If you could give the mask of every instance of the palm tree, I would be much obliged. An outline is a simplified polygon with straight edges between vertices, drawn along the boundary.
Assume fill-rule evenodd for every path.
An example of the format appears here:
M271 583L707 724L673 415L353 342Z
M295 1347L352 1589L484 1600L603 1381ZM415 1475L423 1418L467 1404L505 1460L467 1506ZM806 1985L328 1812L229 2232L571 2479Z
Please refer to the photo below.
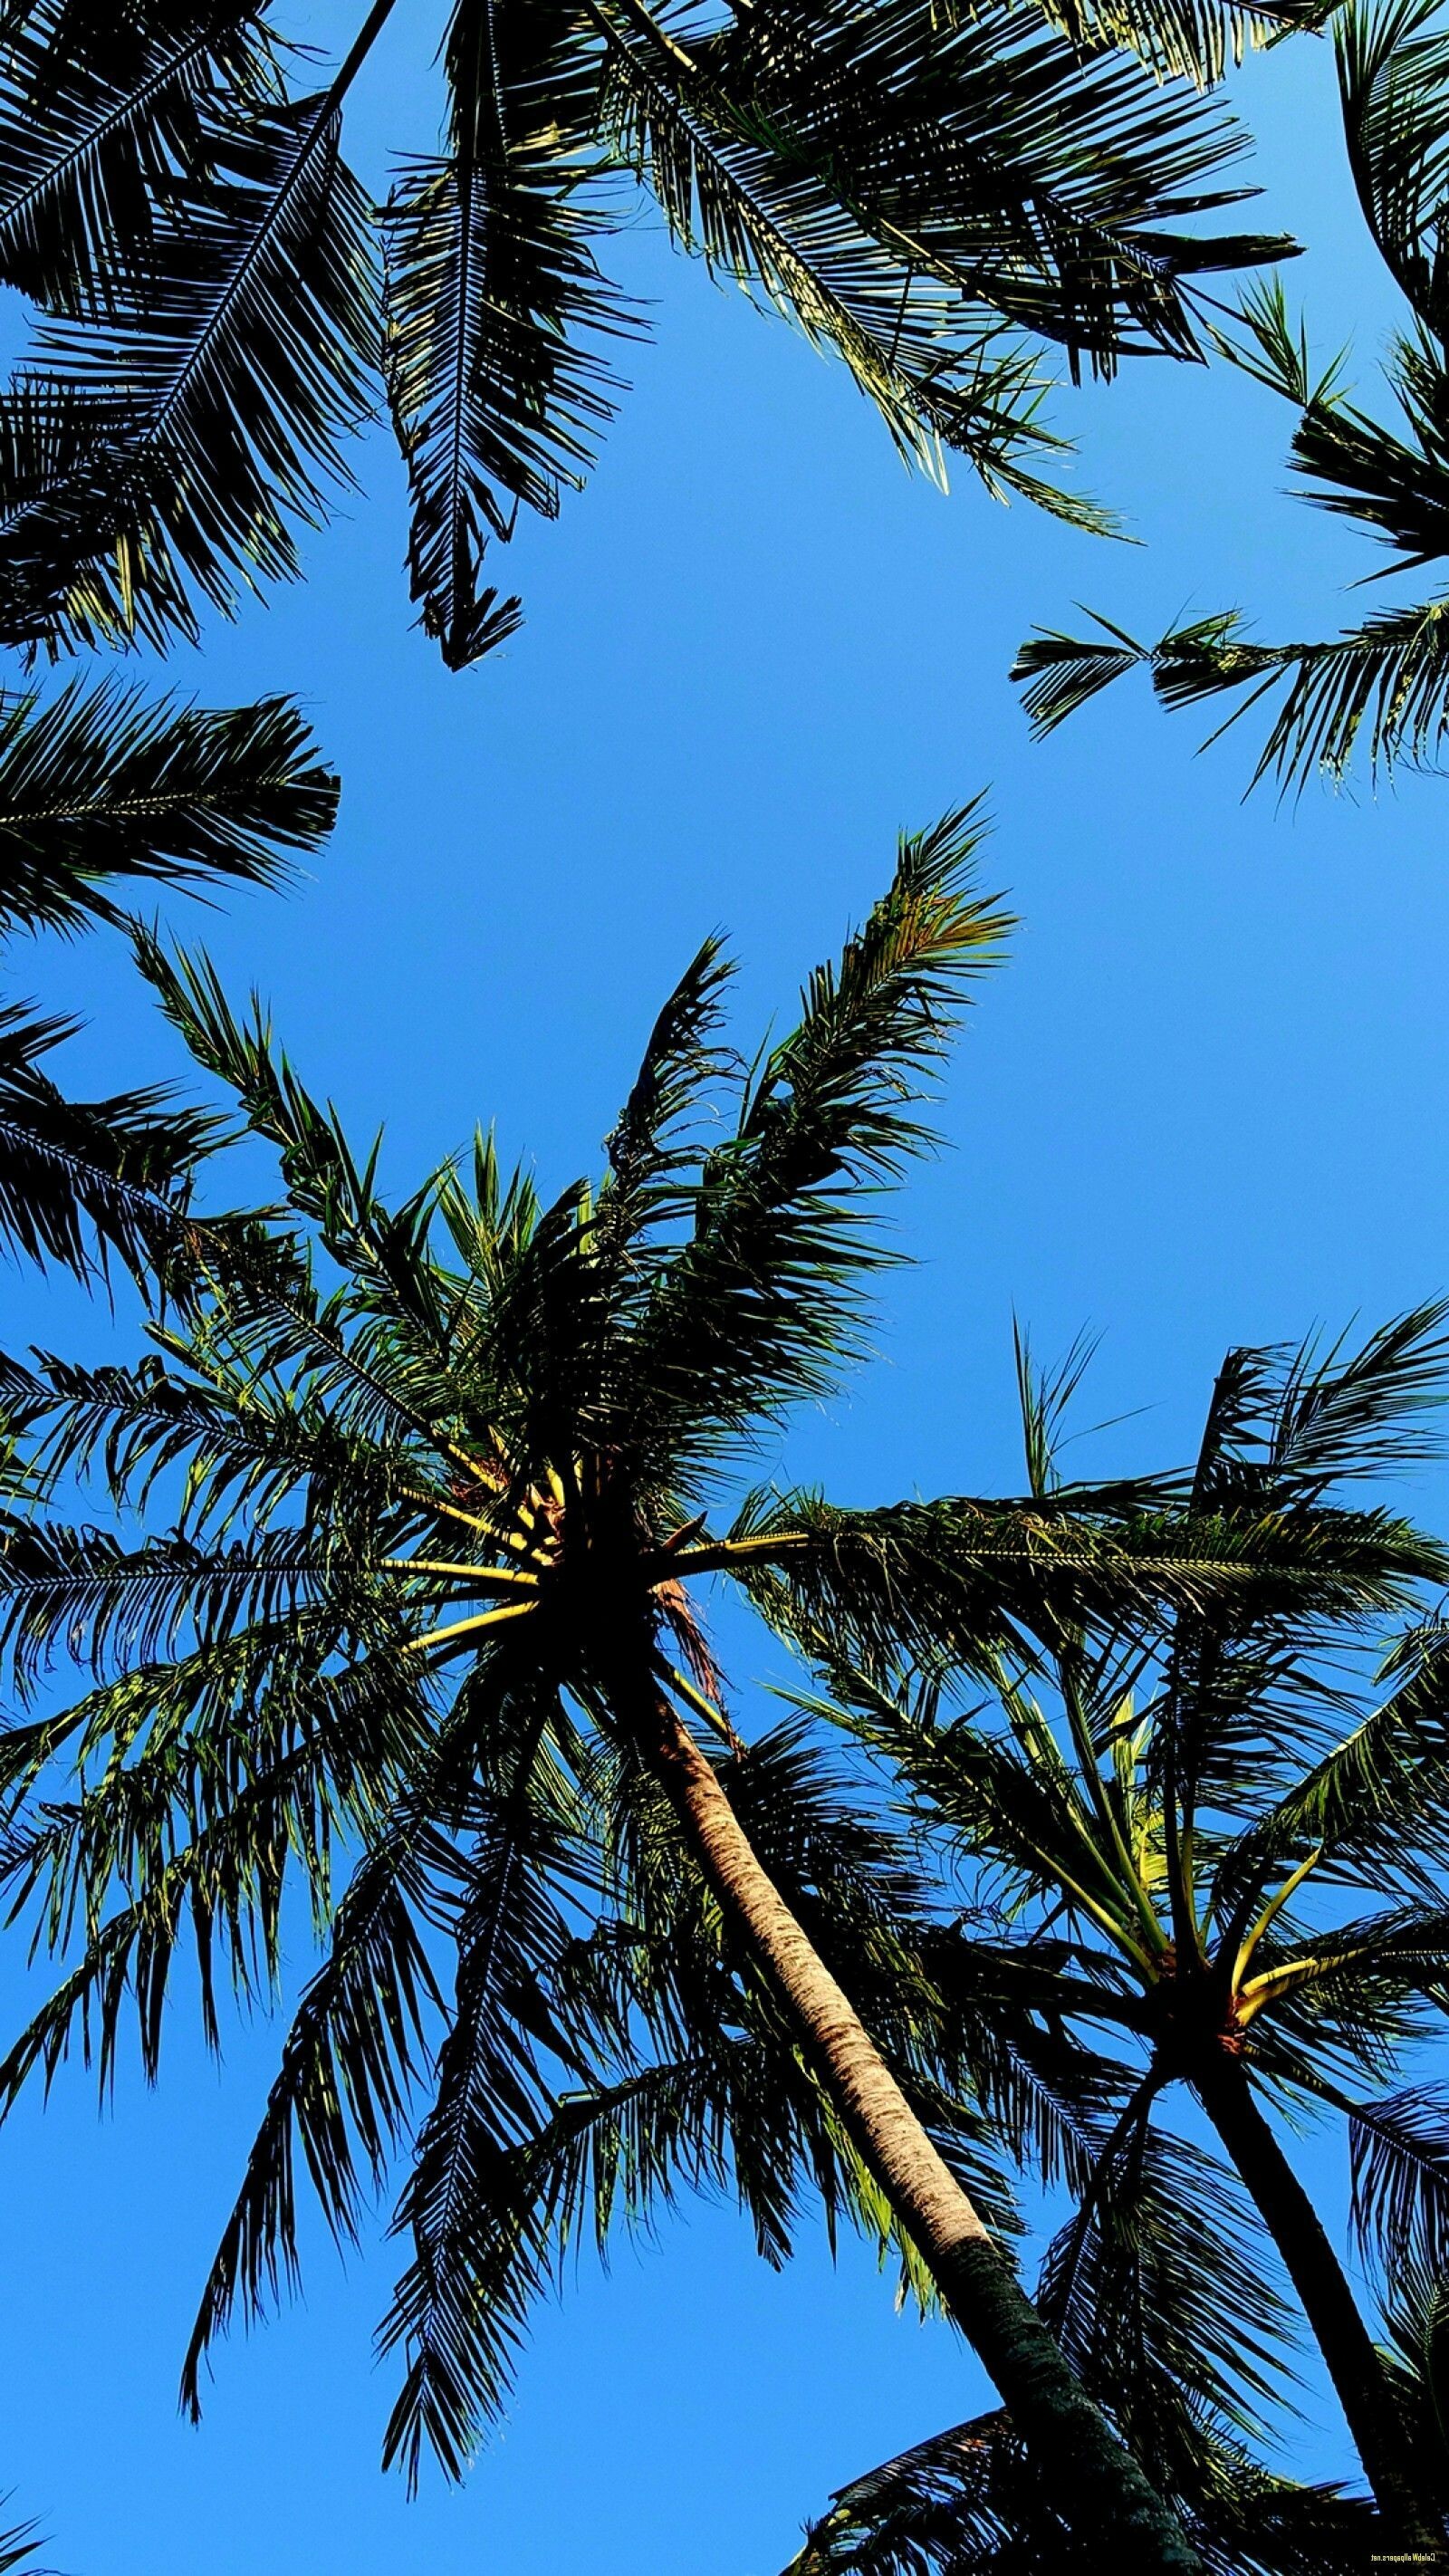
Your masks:
M990 2571L990 2576L1032 2576L1035 2570L1081 2565L1039 2479L1031 2474L1007 2416L998 2412L971 2420L922 2442L840 2489L782 2576L966 2576L966 2571ZM1330 2485L1301 2485L1269 2474L1250 2454L1219 2435L1200 2436L1191 2459L1176 2459L1168 2487L1207 2576L1359 2576L1373 2541L1369 2510Z
M533 2293L583 2228L731 2173L766 2253L779 2257L802 2189L871 2226L957 2316L1079 2528L1108 2539L1122 2567L1192 2565L1173 2521L1064 2365L998 2249L990 2179L920 1952L929 1924L890 1836L823 1783L794 1734L739 1744L695 1600L703 1579L725 1577L780 1626L827 1622L853 1659L1006 1656L1047 1613L1079 1619L1235 1582L1345 1603L1397 1598L1404 1534L1370 1521L1326 1576L1276 1524L1187 1522L1148 1486L844 1510L809 1492L754 1493L719 1527L730 1468L860 1345L865 1287L881 1261L870 1201L923 1134L913 1107L971 980L996 959L1005 920L968 882L980 821L967 811L902 844L892 886L836 965L815 972L796 1029L744 1072L719 1047L723 958L708 942L660 1014L595 1191L576 1183L546 1207L480 1143L469 1176L450 1163L398 1207L274 1048L260 1012L238 1022L207 966L141 951L171 1018L281 1156L289 1221L226 1235L177 1219L154 1355L136 1369L8 1368L11 1426L52 1481L102 1458L115 1504L180 1491L175 1526L130 1547L111 1530L14 1521L0 1568L5 1648L19 1689L82 1647L95 1677L80 1699L3 1737L12 1902L72 1964L0 2069L5 2098L76 2045L108 2072L133 1998L145 2067L157 2068L171 1961L189 1923L212 2037L220 1975L262 1994L276 1985L283 1897L300 1869L322 1940L201 2305L183 2382L193 2409L212 2337L297 2266L297 2154L341 2239L387 2171L419 2086L432 2089L396 2218L413 2248L382 2338L406 2357L386 2450L415 2471L425 2445L456 2471L501 2388Z
M1250 2288L1262 2268L1237 2218L1191 2207L1190 2149L1153 2129L1171 2088L1189 2088L1235 2168L1316 2338L1393 2546L1443 2558L1444 2468L1428 2475L1389 2365L1361 2316L1345 2271L1273 2121L1334 2114L1348 2125L1355 2231L1396 2284L1418 2265L1435 2281L1449 2269L1449 2127L1439 2089L1416 2079L1371 2099L1440 2020L1449 1992L1449 1928L1440 1875L1449 1841L1449 1627L1424 1604L1375 1676L1364 1675L1365 1621L1238 1594L1180 1609L1157 1628L1062 1624L1045 1664L1002 1663L991 1706L944 1722L930 1677L904 1699L835 1667L846 1721L889 1761L916 1811L990 1884L1006 1938L967 1920L927 1950L932 1977L977 2029L976 2089L989 2118L1024 2151L1045 2139L1079 2204L1048 2262L1060 2297L1088 2280L1088 2333L1103 2243L1163 2156L1179 2223L1191 2224L1199 2294L1211 2238L1229 2260L1215 2301L1179 2332L1170 2376L1181 2389L1232 2353L1235 2318L1245 2353L1201 2393L1212 2404L1251 2389L1272 2320L1254 2316ZM1362 1544L1364 1516L1344 1510L1341 1486L1424 1454L1423 1412L1449 1380L1448 1307L1427 1308L1382 1329L1357 1350L1233 1351L1218 1378L1192 1483L1192 1511L1274 1515L1326 1569ZM1077 1356L1052 1383L1023 1374L1032 1491L1051 1497L1055 1420L1080 1371ZM1418 1583L1443 1586L1444 1553L1404 1531L1398 1558L1408 1608ZM1126 2272L1131 2349L1165 2351L1163 2317L1143 2309L1143 2264ZM1152 2374L1134 2441L1161 2443L1160 2391ZM1065 2311L1042 2299L1069 2356L1076 2349ZM1077 2108L1097 2085L1095 2132Z
M1449 556L1449 288L1438 238L1449 173L1449 42L1434 0L1350 0L1333 21L1348 161L1362 212L1394 286L1409 304L1414 328L1395 337L1386 372L1399 423L1386 425L1350 400L1338 361L1317 375L1276 282L1249 293L1241 310L1244 340L1209 334L1220 351L1300 411L1290 459L1316 505L1366 526L1393 557L1373 578L1422 569ZM1176 708L1249 689L1230 722L1276 690L1280 701L1253 775L1301 785L1316 768L1340 777L1365 739L1373 766L1432 760L1449 729L1449 597L1382 610L1328 640L1263 645L1248 637L1238 611L1210 615L1146 645L1103 618L1096 638L1042 631L1023 644L1013 669L1038 738L1130 669L1147 668L1162 704Z
M294 706L278 698L216 713L143 698L130 689L72 685L45 700L25 693L0 702L0 931L76 931L122 920L114 890L123 884L276 883L286 872L289 854L313 851L331 828L338 792ZM51 1080L45 1061L74 1025L14 1001L0 1007L0 1240L32 1259L58 1261L82 1275L112 1251L142 1273L154 1253L152 1203L185 1193L198 1160L223 1140L220 1122L154 1087L87 1102L70 1098Z
M550 514L585 474L619 388L613 357L641 319L598 262L631 182L653 192L675 241L842 358L906 456L938 472L943 453L962 453L994 492L1020 493L1089 527L1107 523L1038 472L1063 446L1040 419L1044 344L1105 375L1131 354L1201 355L1193 279L1282 256L1291 243L1194 229L1245 193L1218 178L1242 147L1239 128L1197 92L1243 44L1323 17L1319 0L996 0L962 13L911 0L741 0L724 14L679 0L459 0L433 22L446 94L441 149L403 163L381 217L382 277L374 277L374 210L340 153L344 104L393 14L393 0L372 0L333 78L302 96L292 82L300 59L264 10L220 0L14 1L0 15L0 276L39 308L34 351L1 405L0 623L33 637L194 633L198 597L220 604L296 567L295 528L322 515L382 377L412 488L411 591L450 668L472 662L516 627L520 606L482 581L483 555L523 508Z

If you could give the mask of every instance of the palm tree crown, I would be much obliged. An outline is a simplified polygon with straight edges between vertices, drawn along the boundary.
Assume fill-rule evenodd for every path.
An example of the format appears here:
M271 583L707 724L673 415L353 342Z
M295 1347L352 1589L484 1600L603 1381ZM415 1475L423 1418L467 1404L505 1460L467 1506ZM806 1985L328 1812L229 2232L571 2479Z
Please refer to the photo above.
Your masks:
M1403 1318L1355 1350L1235 1351L1220 1372L1191 1486L1193 1510L1259 1512L1298 1526L1304 1547L1346 1575L1367 1543L1384 1583L1351 1614L1225 1595L1160 1623L1063 1625L1047 1658L999 1670L991 1705L947 1722L930 1681L905 1700L843 1675L846 1722L887 1757L916 1810L969 1870L978 1909L927 1948L933 1977L998 2051L973 2063L978 2099L1020 2150L1070 2180L1078 2208L1049 2255L1038 2302L1086 2377L1114 2385L1120 2417L1188 2507L1204 2549L1221 2522L1221 2435L1247 2432L1281 2326L1262 2297L1272 2266L1245 2248L1256 2228L1220 2169L1153 2126L1169 2092L1189 2087L1216 2132L1314 2327L1393 2541L1443 2554L1444 2465L1419 2441L1266 2109L1348 2124L1354 2230L1391 2286L1442 2279L1449 2248L1449 2128L1438 2088L1402 2079L1415 2046L1440 2027L1449 1987L1449 1925L1440 1890L1449 1837L1449 1640L1435 1599L1447 1571L1443 1551L1380 1509L1346 1511L1342 1485L1423 1454L1425 1405L1442 1402L1449 1366L1442 1306ZM1266 2552L1326 2547L1330 2527L1345 2565L1363 2548L1349 2507L1262 2494ZM939 2497L945 2461L931 2451L841 2514L842 2547L864 2520L883 2548L891 2511ZM1077 1373L1075 1362L1049 1387L1023 1373L1032 1481L1050 1493L1054 1418ZM966 2521L1011 2490L1011 2461L976 2434ZM1413 1615L1374 1678L1364 1662L1377 1620L1396 1607Z
M906 454L930 466L960 451L991 486L1102 525L1033 469L1061 445L1039 420L1042 342L1105 373L1134 351L1199 354L1191 280L1279 255L1291 244L1189 229L1245 192L1218 182L1241 142L1233 121L1196 92L1245 41L1320 17L1319 0L1138 0L1065 7L1006 0L958 13L915 0L757 0L722 12L673 0L461 0L434 23L447 93L441 150L405 163L380 217L382 275L375 277L373 208L340 153L343 105L393 9L374 0L330 83L300 95L299 59L266 9L207 0L45 0L0 18L0 275L40 308L34 353L0 406L0 632L28 640L194 631L197 598L220 602L295 567L295 527L322 512L381 375L412 485L411 590L450 667L468 664L514 629L519 609L482 580L485 547L582 478L617 394L616 352L640 319L599 265L625 181L649 187L677 241L842 356Z

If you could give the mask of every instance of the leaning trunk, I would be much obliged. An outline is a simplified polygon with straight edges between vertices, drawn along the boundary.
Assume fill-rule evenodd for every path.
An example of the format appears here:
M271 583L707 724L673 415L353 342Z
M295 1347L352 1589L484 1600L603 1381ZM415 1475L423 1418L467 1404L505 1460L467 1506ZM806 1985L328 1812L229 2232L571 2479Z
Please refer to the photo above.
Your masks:
M756 1857L711 1766L671 1707L655 1700L647 1713L644 1748L676 1814L694 1860L771 1985L806 2058L893 2211L929 2264L942 2297L979 2357L1043 2473L1050 2476L1053 2502L1083 2542L1085 2556L1121 2576L1147 2571L1182 2576L1200 2564L1174 2517L1073 2376L965 2192L938 2153L855 2011Z
M1445 2565L1444 2535L1436 2514L1418 2497L1409 2437L1377 2349L1360 2314L1347 2279L1310 2200L1252 2094L1250 2082L1242 2066L1225 2058L1193 2077L1196 2091L1279 2253L1318 2344L1393 2546L1428 2566Z

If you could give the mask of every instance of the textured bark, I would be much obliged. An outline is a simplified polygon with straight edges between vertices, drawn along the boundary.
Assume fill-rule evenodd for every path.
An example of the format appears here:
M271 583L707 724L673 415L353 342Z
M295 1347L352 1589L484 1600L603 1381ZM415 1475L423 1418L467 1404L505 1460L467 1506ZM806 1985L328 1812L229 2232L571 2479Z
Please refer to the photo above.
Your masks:
M1410 2442L1389 2382L1346 2277L1310 2199L1255 2099L1245 2069L1225 2058L1193 2079L1203 2106L1275 2244L1319 2346L1389 2537L1395 2546L1427 2565L1449 2567L1442 2529L1432 2507L1418 2497Z
M852 2006L758 1860L711 1766L670 1706L655 1700L644 1723L645 1747L704 1877L769 1981L813 2071L840 2115L858 2152L928 2264L946 2303L988 2372L1038 2466L1051 2480L1052 2500L1095 2561L1119 2576L1185 2576L1200 2566L1178 2523L1072 2374L963 2188L942 2159Z

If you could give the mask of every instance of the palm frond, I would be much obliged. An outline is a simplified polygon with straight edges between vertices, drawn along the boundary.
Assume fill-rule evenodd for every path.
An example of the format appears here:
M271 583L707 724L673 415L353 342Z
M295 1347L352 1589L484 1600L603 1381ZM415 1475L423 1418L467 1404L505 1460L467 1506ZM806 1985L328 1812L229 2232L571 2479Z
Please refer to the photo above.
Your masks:
M217 180L177 210L153 253L144 299L133 309L115 299L102 320L51 318L37 332L30 381L91 403L124 389L124 406L88 476L92 507L78 516L64 485L14 515L0 537L0 588L12 562L56 555L68 530L82 538L82 550L65 569L85 612L99 557L118 559L111 591L125 614L132 560L160 563L148 586L157 613L195 591L225 610L261 581L296 571L295 525L318 523L329 491L345 476L340 443L368 414L376 328L367 202L338 152L338 108L331 92L297 101L259 102L230 116L216 140ZM99 549L88 544L87 515L103 530ZM61 603L57 631L75 624Z
M425 2008L440 2001L414 1911L426 1896L426 1872L409 1834L395 1828L359 1864L337 1916L325 1962L305 1990L292 2022L242 2185L212 2263L183 2365L180 2401L195 2421L201 2414L201 2367L215 2338L227 2328L239 2302L249 2318L260 2318L281 2287L294 2288L300 2278L294 2148L300 2143L314 2190L334 2237L345 2243L355 2238L366 2179L378 2188L424 2067Z
M553 517L562 489L580 486L613 403L604 345L634 328L628 307L602 278L592 246L604 223L591 127L601 68L599 43L586 17L567 7L511 8L494 0L462 0L448 32L450 130L447 154L409 163L385 213L388 386L413 495L411 590L449 668L460 669L503 640L518 623L518 602L480 588L479 567L489 536L507 539L519 504Z
M458 1955L452 2016L437 2060L435 2092L395 2217L394 2230L412 2237L413 2256L395 2294L383 2341L406 2349L405 2379L385 2437L385 2461L402 2460L414 2487L424 2446L455 2476L460 2476L500 2370L499 2320L477 2301L472 2262L482 2212L501 2196L508 2161L554 2111L547 2070L587 2079L594 2069L586 2032L565 2026L553 1997L573 1925L561 1901L580 1865L583 1846L575 1790L548 1740L555 1712L548 1695L509 1711L506 1656L484 1679L473 1721L483 1742L482 1777L470 1784L471 1845L459 1862L455 1937Z
M1075 43L1085 47L1110 46L1135 55L1161 76L1185 78L1206 89L1221 80L1230 66L1240 65L1249 50L1273 45L1295 32L1319 32L1332 17L1338 0L1272 0L1265 8L1217 0L1052 0L1046 15Z
M1363 214L1386 265L1419 318L1431 329L1449 319L1436 239L1449 178L1449 40L1432 0L1387 0L1387 6L1353 0L1334 20L1335 49L1349 162Z
M716 1421L716 1438L830 1382L856 1334L860 1282L884 1257L859 1201L927 1140L911 1111L944 1049L970 983L997 962L1008 921L994 901L977 895L970 872L985 828L975 806L946 817L929 832L903 839L892 886L835 965L820 967L806 989L802 1021L765 1059L748 1083L735 1134L708 1156L700 1179L691 1234L661 1281L635 1336L630 1418L657 1441L676 1446L687 1422Z
M11 699L0 715L0 847L4 874L0 924L73 929L87 922L118 917L107 888L115 879L175 885L212 877L272 885L285 878L290 854L315 852L335 822L340 787L318 758L313 736L293 702L277 697L213 713L108 685L88 690L74 683L48 702L29 695Z
M841 2489L781 2576L961 2576L975 2568L999 2576L1024 2576L1048 2563L1065 2568L1086 2566L1012 2437L1009 2419L998 2414L979 2417L919 2444ZM1173 2497L1207 2576L1356 2576L1373 2533L1370 2510L1332 2485L1306 2486L1274 2475L1220 2434Z
M192 0L186 6L130 6L119 12L77 6L74 0L41 0L41 6L9 12L0 47L0 278L51 310L76 311L107 302L114 278L142 293L156 234L183 174L193 188L208 170L215 93L275 97L279 85L262 12L249 0Z
M1449 2256L1449 2097L1442 2088L1420 2085L1374 2102L1353 2105L1349 2119L1353 2224L1362 2245L1372 2246L1387 2278L1396 2280L1411 2263L1442 2274Z
M1286 691L1254 770L1253 784L1275 772L1284 787L1304 785L1315 769L1340 778L1365 737L1372 764L1433 763L1449 722L1449 602L1432 601L1419 606L1381 612L1328 641L1262 646L1241 640L1238 613L1220 614L1166 635L1154 646L1107 647L1057 634L1044 634L1022 645L1012 676L1028 683L1027 701L1037 735L1049 732L1088 698L1132 666L1148 668L1161 703L1171 709L1258 683L1253 695L1229 720L1236 721L1267 689L1281 683Z
M43 1058L72 1031L70 1023L40 1020L23 1007L0 1008L0 1241L29 1260L58 1263L84 1278L113 1251L141 1278L150 1276L156 1260L159 1205L175 1200L178 1217L198 1162L222 1141L222 1125L207 1113L179 1104L167 1090L154 1088L84 1103L68 1098L43 1070Z

